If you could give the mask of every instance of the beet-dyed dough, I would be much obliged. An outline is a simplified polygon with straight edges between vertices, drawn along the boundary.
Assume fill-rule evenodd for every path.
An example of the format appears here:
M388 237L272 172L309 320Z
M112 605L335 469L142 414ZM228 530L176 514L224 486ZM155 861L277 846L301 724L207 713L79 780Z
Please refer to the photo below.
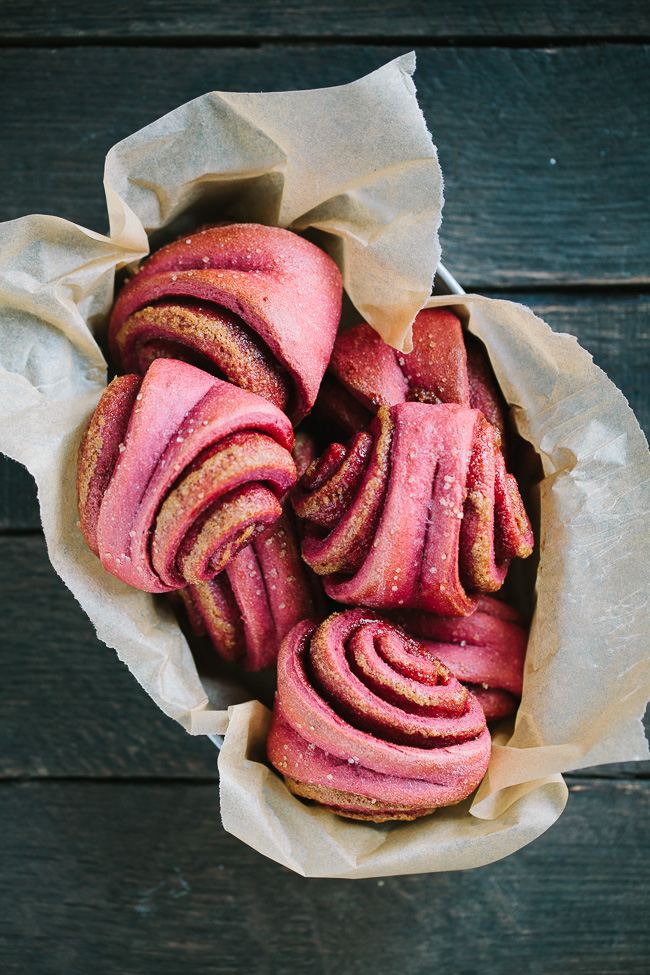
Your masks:
M83 435L78 452L77 493L79 504L80 527L91 550L98 556L97 537L97 527L100 506L122 448L132 410L142 381L139 376L129 375L115 378L106 389Z
M79 484L91 486L80 494L80 522L85 535L107 570L132 586L150 592L164 592L207 579L221 571L238 550L281 515L280 500L296 480L295 467L290 452L294 438L288 417L266 400L213 377L183 362L159 358L153 362L134 397L138 377L119 377L104 394L97 410L101 419L112 415L121 439L115 450L116 434L108 436L104 422L101 433L107 456L96 456L97 438L86 437L79 456ZM114 390L127 389L119 398ZM89 431L98 427L93 419Z
M278 660L278 691L266 750L272 764L283 774L291 791L324 804L342 816L381 822L390 819L412 819L461 800L474 790L486 772L490 754L490 737L480 705L437 659L402 632L364 609L355 609L332 616L321 624L308 620L295 627L282 644Z
M138 273L124 286L115 303L109 327L110 352L123 371L140 372L158 355L187 359L267 398L297 420L306 414L314 402L333 347L341 312L342 280L336 264L316 246L287 230L254 224L229 224L201 230L163 247L142 264Z
M324 612L325 598L321 582L301 558L296 519L286 499L282 515L249 545L241 550L221 574L206 582L192 585L177 591L185 606L190 627L196 635L208 635L218 655L227 660L236 661L248 670L259 670L275 665L280 644L286 635L298 622ZM298 475L302 475L316 458L315 442L309 434L299 432L296 436L292 454Z
M507 474L493 428L478 411L451 404L433 406L419 403L404 403L390 408L382 407L367 432L357 434L346 447L335 443L304 475L291 498L297 515L307 521L302 557L323 577L327 594L346 605L365 605L384 609L419 608L445 615L468 615L476 606L475 592L494 592L502 585L511 558L528 556L532 550L532 534L514 478Z
M321 611L323 604L322 586L300 557L300 546L291 512L286 510L273 525L237 554L222 573L211 580L178 591L186 606L191 629L197 634L207 634L219 655L225 659L239 662L246 670L258 670L275 665L280 644L288 632L299 622Z
M473 613L469 616L452 618L439 616L419 610L407 610L391 613L390 619L401 626L447 666L450 670L480 701L488 722L516 712L522 693L523 675L528 633L523 620L517 610L490 596L481 596Z
M363 322L338 334L316 407L317 415L325 422L330 421L349 435L365 428L380 406L390 406L409 401L432 403L454 403L480 410L497 430L503 444L505 431L505 404L484 351L476 339L463 331L460 321L450 309L437 308L420 311L413 324L413 350L409 353L399 352L387 345L369 325Z

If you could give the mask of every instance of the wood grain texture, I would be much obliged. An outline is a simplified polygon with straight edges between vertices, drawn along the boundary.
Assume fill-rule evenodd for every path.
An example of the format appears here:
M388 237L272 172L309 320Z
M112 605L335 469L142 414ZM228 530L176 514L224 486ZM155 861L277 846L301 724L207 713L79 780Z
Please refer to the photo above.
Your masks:
M73 0L60 0L54 5L32 0L20 4L12 0L0 2L2 21L0 35L6 39L53 38L128 38L140 42L159 37L196 38L222 43L225 39L332 36L351 38L493 38L517 40L528 36L553 38L611 36L636 37L650 34L650 12L644 0L623 0L615 5L601 0L571 0L560 5L549 0L528 0L524 4L509 0L494 0L484 5L469 0L440 0L434 5L426 0L411 0L405 3L392 0L365 0L352 4L343 0L323 0L310 4L293 0L241 0L236 5L216 4L210 0L195 0L185 3L162 0L143 0L135 7L122 1L108 4L90 0L81 6Z
M216 778L216 749L206 738L192 738L159 710L112 651L98 640L90 621L50 565L41 535L0 537L0 589L2 604L0 619L0 653L3 677L0 687L0 777L41 776L154 776Z
M649 283L650 226L648 222L650 147L650 47L597 45L558 49L424 48L418 51L417 93L438 148L446 184L446 202L441 236L445 261L467 288L549 286L555 284ZM306 88L346 83L404 52L404 47L304 45L222 49L76 48L53 50L5 50L0 81L0 218L9 219L31 212L53 212L103 232L107 227L101 183L104 155L115 142L183 102L213 88L229 90Z
M494 291L492 295L510 298L528 305L556 330L572 333L592 355L597 363L623 392L635 412L646 437L650 437L650 298L647 294L611 293L602 295L522 292L507 293ZM35 485L29 474L18 464L0 456L0 530L24 530L39 529L40 523ZM449 265L454 274L457 269Z
M36 783L4 785L0 807L0 828L5 854L0 880L0 940L5 975L140 975L178 973L233 975L303 975L363 975L375 971L408 975L476 975L553 975L559 968L568 975L646 975L649 960L650 934L647 923L647 859L650 783L589 782L575 785L561 820L533 844L497 863L470 871L358 881L306 880L265 859L224 832L218 821L217 785L76 784Z
M40 515L35 481L26 468L3 455L0 455L0 531L13 530L35 530L40 529Z

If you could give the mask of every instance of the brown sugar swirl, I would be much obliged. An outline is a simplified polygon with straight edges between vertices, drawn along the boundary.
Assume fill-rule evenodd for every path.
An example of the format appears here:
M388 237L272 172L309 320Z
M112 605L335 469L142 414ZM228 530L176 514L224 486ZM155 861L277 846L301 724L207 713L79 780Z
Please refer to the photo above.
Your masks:
M515 608L491 596L484 595L479 598L475 611L467 617L442 617L420 610L409 609L391 612L389 617L443 662L476 697L483 708L487 722L515 714L521 699L528 634L524 619Z
M325 600L322 583L302 559L295 517L287 498L282 501L283 512L274 523L239 552L222 573L210 580L186 587L173 594L174 601L182 600L190 627L194 634L207 636L220 657L229 661L236 661L248 670L260 670L275 665L280 644L286 635L298 622L324 612ZM316 446L312 437L304 433L297 433L292 454L298 476L302 475L316 457Z
M291 510L285 510L273 524L238 553L221 574L208 581L194 584L177 591L184 603L191 628L196 635L208 635L218 655L227 660L236 661L249 670L258 670L274 666L281 641L296 624L318 612L324 602L320 585L300 556L300 547Z

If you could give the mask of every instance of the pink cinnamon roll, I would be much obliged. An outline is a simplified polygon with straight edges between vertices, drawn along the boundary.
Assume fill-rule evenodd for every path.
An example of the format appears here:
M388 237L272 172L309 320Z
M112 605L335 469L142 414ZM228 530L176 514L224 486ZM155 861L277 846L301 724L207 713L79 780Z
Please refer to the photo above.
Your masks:
M331 352L340 317L342 289L341 275L335 263L319 248L288 230L254 224L231 224L204 229L165 246L148 258L118 295L110 320L109 339L112 356L121 371L144 373L152 360L163 357L185 360L270 400L297 422L314 404Z
M516 609L492 597L481 595L475 611L469 616L452 618L438 616L419 610L408 610L390 613L390 618L401 626L423 646L442 661L480 702L488 722L515 713L521 698L527 639L527 631L523 618Z
M268 757L293 793L321 803L342 816L379 822L394 819L413 819L468 797L483 778L490 759L490 738L479 703L433 655L398 629L365 610L355 609L331 616L321 624L307 620L297 625L283 642L278 659L278 689L267 746Z
M130 585L147 592L165 592L210 579L224 568L239 550L281 516L280 500L296 480L295 466L290 453L294 437L288 418L268 401L215 378L183 362L161 358L153 362L143 380L136 376L116 377L103 395L80 445L77 482L81 528L88 543L108 571Z
M401 353L386 344L370 326L364 323L342 331L337 337L316 407L320 420L331 422L348 436L367 427L380 406L390 406L409 401L432 403L454 403L479 409L497 430L503 445L505 429L505 404L485 353L476 339L462 329L460 321L450 309L437 308L420 311L413 325L413 349L411 353Z
M476 593L496 591L502 585L511 558L529 556L534 541L514 477L506 472L503 457L497 445L494 428L478 411L451 404L433 406L417 403L404 403L390 408L382 407L367 432L358 433L346 447L334 443L304 475L291 498L297 515L308 521L302 555L315 572L324 576L325 592L340 603L389 609L403 607L426 609L442 615L469 615L476 606Z

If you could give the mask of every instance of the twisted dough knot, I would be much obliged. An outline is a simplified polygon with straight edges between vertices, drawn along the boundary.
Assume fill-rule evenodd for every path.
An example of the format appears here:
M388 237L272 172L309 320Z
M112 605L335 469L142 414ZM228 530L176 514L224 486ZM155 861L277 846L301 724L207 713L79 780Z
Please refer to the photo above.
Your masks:
M321 624L307 620L295 627L282 644L278 660L278 690L267 747L269 760L284 776L290 791L324 804L346 817L378 821L417 818L440 806L458 802L470 794L484 776L490 758L490 738L479 703L439 661L401 631L367 611L356 609L331 616Z
M387 345L369 325L361 323L338 334L316 406L316 412L323 422L333 421L347 437L366 428L380 407L411 401L433 404L454 403L480 410L497 431L501 448L505 442L505 403L499 390L488 359L478 340L462 329L459 319L449 308L436 308L420 311L413 324L413 349L411 353L402 353Z
M480 412L451 404L431 406L413 402L381 409L367 432L356 435L347 448L333 444L302 478L292 499L297 515L310 521L303 544L303 558L324 578L326 593L341 603L381 608L418 607L443 615L467 615L475 609L476 599L466 591L491 592L502 586L511 557L525 557L532 552L533 537L514 477L506 472L503 457L496 444L494 429Z
M524 664L527 645L527 630L522 616L516 609L491 596L480 596L475 612L466 617L440 617L419 609L390 612L390 619L400 625L410 635L414 637L431 653L440 659L471 692L481 704L488 722L515 713L522 695Z
M296 480L296 471L290 452L294 437L288 418L266 400L215 378L183 362L161 359L152 363L144 379L132 375L115 378L103 395L80 445L77 485L81 528L88 543L108 571L130 585L147 592L165 592L209 579L222 570L240 549L281 515L280 499Z
M316 615L324 609L324 596L320 582L302 560L295 519L288 502L283 501L283 514L248 546L241 550L220 575L206 582L192 585L178 591L186 610L191 629L197 635L207 635L219 655L226 660L237 661L249 670L258 670L275 665L280 644L288 632L300 621ZM296 437L292 454L299 477L304 473L316 456L315 441L308 435L300 432Z
M314 585L315 580L300 557L299 544L290 512L284 511L273 525L237 554L221 574L209 581L189 586L178 591L185 605L192 630L198 635L207 634L219 655L227 660L238 660L247 670L258 670L275 665L280 644L288 632L299 622L316 614L322 602Z
M313 405L328 362L340 318L342 287L340 272L334 262L316 246L287 230L252 224L231 224L205 229L167 245L151 256L120 292L112 313L109 329L110 352L121 371L144 373L151 361L161 356L191 362L269 400L298 421Z

